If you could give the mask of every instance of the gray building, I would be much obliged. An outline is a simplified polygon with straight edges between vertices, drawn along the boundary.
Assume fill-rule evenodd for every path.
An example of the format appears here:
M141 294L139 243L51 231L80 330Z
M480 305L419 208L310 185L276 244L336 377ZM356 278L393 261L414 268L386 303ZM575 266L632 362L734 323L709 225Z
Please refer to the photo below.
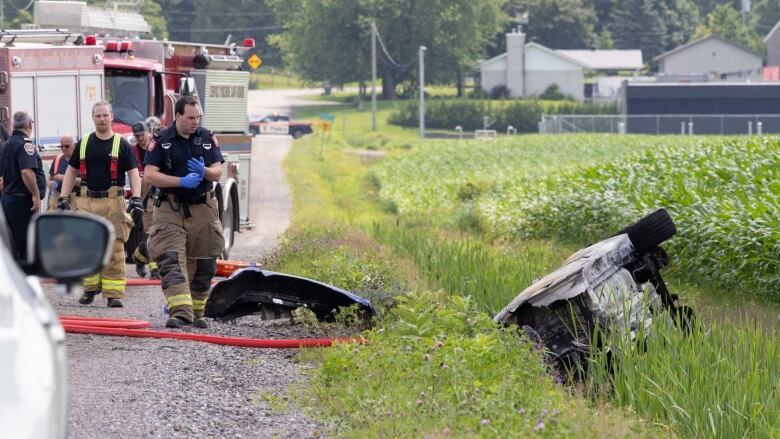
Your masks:
M693 41L657 56L653 60L657 65L658 75L670 75L683 77L706 74L713 80L737 80L760 79L763 65L763 57L759 54L715 35L711 35Z
M767 50L766 66L780 66L780 20L775 25L765 37L763 40Z
M584 80L586 72L623 71L638 71L642 66L641 50L554 50L534 42L526 43L524 32L513 32L506 34L507 52L485 61L479 63L477 67L481 89L487 92L498 86L505 86L509 89L511 97L532 97L541 95L550 85L557 84L563 94L580 100L584 99Z

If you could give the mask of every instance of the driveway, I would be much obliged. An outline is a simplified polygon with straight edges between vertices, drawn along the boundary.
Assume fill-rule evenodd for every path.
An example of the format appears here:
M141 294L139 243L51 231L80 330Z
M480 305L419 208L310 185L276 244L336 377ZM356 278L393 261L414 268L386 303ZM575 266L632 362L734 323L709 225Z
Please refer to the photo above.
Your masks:
M296 351L230 347L195 342L69 334L67 340L70 401L70 438L115 438L138 437L170 438L209 437L320 437L328 430L323 424L310 418L287 399L291 386L305 385L304 370L308 367L292 361ZM253 228L237 235L233 259L260 260L276 246L278 237L290 222L291 202L282 164L293 139L286 136L256 136L253 142L252 181L250 217ZM100 295L89 307L77 304L78 293L65 296L58 295L51 286L45 286L46 294L60 315L101 316L149 320L154 329L162 329L166 317L163 313L163 296L159 287L129 287L124 309L109 309ZM285 321L267 322L250 315L230 324L212 323L209 329L199 331L207 334L259 338L304 338L325 336ZM287 111L308 101L300 99L307 91L273 91L266 92L250 91L249 115L271 111ZM136 277L133 265L127 265L128 278Z

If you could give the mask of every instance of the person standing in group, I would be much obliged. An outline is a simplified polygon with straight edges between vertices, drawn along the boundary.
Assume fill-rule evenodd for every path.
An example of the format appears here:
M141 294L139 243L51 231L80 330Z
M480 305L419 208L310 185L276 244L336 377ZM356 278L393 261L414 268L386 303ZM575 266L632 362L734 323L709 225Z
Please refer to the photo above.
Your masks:
M133 260L136 265L136 272L142 278L146 276L146 266L148 263L151 274L150 277L154 279L159 278L158 269L156 262L150 261L147 247L148 237L148 231L152 224L153 218L153 203L149 200L153 198L150 190L150 186L144 178L143 166L139 165L139 173L142 180L141 193L144 209L142 230L140 229L141 236L138 245L133 254ZM146 122L137 122L131 126L136 143L133 147L133 152L138 163L142 164L152 139L149 127Z
M41 210L41 196L45 193L46 185L42 162L37 150L30 139L33 129L33 120L26 111L18 111L13 116L13 132L4 145L0 162L0 171L3 181L2 204L12 237L14 255L17 260L26 261L27 257L27 230L32 216Z
M105 218L113 224L115 231L115 239L109 263L103 268L101 272L83 279L84 292L78 302L85 305L92 303L96 295L102 293L107 300L107 307L123 307L121 300L125 295L125 259L124 244L127 240L133 221L140 221L143 211L142 203L140 197L141 184L135 157L127 140L112 131L113 116L110 103L101 100L92 107L92 116L96 131L84 136L78 143L78 152L72 155L65 175L57 208L63 210L71 210L69 196L77 177L81 179L80 193L76 200L76 210L91 213ZM124 197L125 173L129 176L132 195L127 209ZM131 212L133 220L126 214Z
M75 138L70 134L65 134L60 139L60 147L61 151L52 162L49 170L50 186L49 207L47 208L51 211L56 210L57 201L60 195L62 183L70 159L75 148ZM80 183L78 177L72 192L78 194L78 186Z
M213 190L213 182L219 181L223 159L216 137L210 130L200 126L202 114L199 102L190 96L184 96L175 103L175 124L162 130L155 136L153 147L147 152L145 160L145 180L160 190L154 209L154 222L150 230L148 247L151 258L158 263L163 290L170 316L166 322L166 327L177 328L190 324L198 328L204 328L208 326L203 316L212 280L216 272L216 259L222 252L224 245L222 226L219 219L217 200Z

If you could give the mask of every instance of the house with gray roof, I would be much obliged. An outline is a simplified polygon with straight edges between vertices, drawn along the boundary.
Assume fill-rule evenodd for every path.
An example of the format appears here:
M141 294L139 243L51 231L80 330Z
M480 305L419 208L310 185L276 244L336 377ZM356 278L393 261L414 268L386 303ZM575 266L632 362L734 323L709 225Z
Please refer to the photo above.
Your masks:
M678 77L707 75L714 80L741 80L760 79L763 66L763 56L749 49L743 47L716 35L711 35L693 41L656 56L653 60L656 64L658 74Z
M556 83L563 94L580 100L584 99L584 82L586 72L603 72L630 71L635 73L643 67L641 50L554 50L534 42L525 43L525 33L519 32L506 33L507 52L477 64L479 84L481 88L488 93L498 86L505 86L509 89L511 97L532 97L541 95L551 85Z

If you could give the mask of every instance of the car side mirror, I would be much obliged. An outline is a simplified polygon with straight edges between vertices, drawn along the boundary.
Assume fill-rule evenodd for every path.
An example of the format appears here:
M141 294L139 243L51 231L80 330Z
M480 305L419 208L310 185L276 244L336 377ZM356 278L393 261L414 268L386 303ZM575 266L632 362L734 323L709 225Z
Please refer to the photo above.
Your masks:
M42 277L53 278L62 283L76 282L81 278L99 272L108 261L115 237L113 225L104 219L93 215L56 212L58 213L44 213L33 218L28 237L28 273Z

